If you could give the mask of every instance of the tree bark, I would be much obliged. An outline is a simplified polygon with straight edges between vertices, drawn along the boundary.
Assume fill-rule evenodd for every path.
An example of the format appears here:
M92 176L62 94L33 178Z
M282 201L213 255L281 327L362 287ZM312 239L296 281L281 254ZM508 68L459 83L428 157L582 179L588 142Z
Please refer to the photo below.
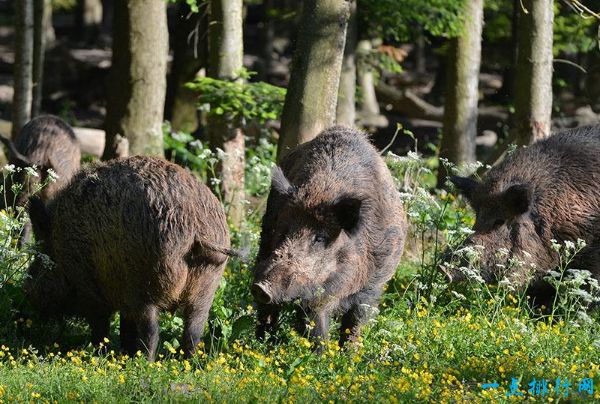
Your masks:
M125 139L129 145L129 155L150 155L163 156L163 143L162 126L166 86L166 75L168 44L168 37L166 13L166 3L162 0L131 0L114 2L114 24L112 65L109 77L107 112L105 127L107 138L103 158L108 159L128 154L124 147Z
M78 28L77 32L78 38L75 39L88 43L93 43L97 40L101 30L101 26L103 19L103 5L101 0L79 0L77 7L77 21L76 21Z
M341 72L336 113L337 123L351 127L355 126L356 115L355 98L357 77L356 72L357 17L356 15L357 9L356 0L350 4L351 6L346 36L346 40Z
M168 81L165 109L165 118L171 121L171 126L174 131L183 131L191 134L198 129L199 124L197 102L197 94L183 86L195 78L202 67L206 66L208 54L207 31L208 27L206 15L203 9L198 13L192 13L188 4L181 1L178 6L176 26L174 30L173 53L173 60L171 66L171 70Z
M478 95L478 85L481 55L481 38L483 23L483 0L468 0L465 4L465 24L461 36L450 40L447 56L447 85L444 111L443 132L440 148L440 158L445 158L456 165L475 162L475 142L477 134ZM438 170L438 186L443 186L448 173L441 163Z
M278 148L278 161L299 144L309 141L324 129L333 124L335 117L340 75L345 42L347 24L350 12L350 0L305 0L289 83L282 114L280 138Z
M33 88L32 101L32 109L31 114L33 118L41 113L42 98L43 74L46 47L49 40L53 40L53 30L49 29L48 25L49 23L51 28L51 9L52 5L51 0L34 0L34 31L33 54L32 77Z
M14 76L14 92L12 110L12 137L14 138L21 128L30 120L31 116L33 81L32 75L33 55L33 37L34 15L34 5L33 0L20 0L15 2L16 7L15 20L15 53Z
M244 184L245 140L239 122L226 116L209 116L208 123L208 135L212 150L219 148L224 151L220 169L222 194L228 209L228 215L231 223L239 228L244 218ZM210 57L209 76L223 80L238 80L239 71L243 66L243 37L242 18L243 0L211 0L209 18L209 51Z
M275 22L272 13L275 6L275 0L263 0L264 16L263 15L264 26L262 34L263 38L262 55L264 61L259 72L259 76L261 81L269 82L273 63L273 58L275 34Z
M518 48L516 76L515 107L515 118L516 138L518 145L527 145L550 135L551 125L552 96L553 30L553 0L523 0L522 5L527 11L526 14L522 8L520 11L518 33Z
M371 127L384 127L388 125L388 119L380 113L380 109L376 94L375 87L376 86L374 73L371 67L364 62L371 57L372 45L371 40L359 40L357 47L357 52L363 61L359 66L357 74L361 97L359 104L359 121L362 126Z

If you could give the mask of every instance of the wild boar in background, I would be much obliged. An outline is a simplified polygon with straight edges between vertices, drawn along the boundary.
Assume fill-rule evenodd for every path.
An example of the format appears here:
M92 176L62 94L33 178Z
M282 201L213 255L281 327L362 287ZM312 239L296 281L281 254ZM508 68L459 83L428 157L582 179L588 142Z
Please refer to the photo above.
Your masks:
M13 141L0 135L0 141L7 147L9 163L21 168L34 166L38 167L38 176L28 175L24 170L16 171L11 177L7 177L4 184L4 194L0 201L0 206L24 206L27 200L41 184L48 183L40 190L39 195L43 201L47 201L60 189L65 186L80 168L81 153L79 143L71 127L58 117L46 115L34 118L21 129ZM20 242L27 242L30 237L30 224L24 226ZM12 189L14 183L24 184L22 190L15 195ZM54 181L46 181L48 176L48 169L52 169L57 175Z

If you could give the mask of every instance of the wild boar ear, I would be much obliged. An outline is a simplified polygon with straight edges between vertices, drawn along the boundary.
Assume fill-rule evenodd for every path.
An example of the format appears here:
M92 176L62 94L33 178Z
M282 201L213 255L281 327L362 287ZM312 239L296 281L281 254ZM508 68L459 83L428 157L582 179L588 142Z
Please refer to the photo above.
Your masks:
M466 177L452 176L448 178L467 199L471 199L476 189L479 185L479 182L473 179Z
M334 212L336 219L343 230L347 232L352 232L358 224L360 217L360 209L362 205L362 200L352 197L343 197L334 203Z
M37 196L33 196L29 198L29 214L33 229L35 235L38 240L46 240L50 233L50 215L44 202Z
M520 215L528 211L531 203L532 197L530 188L526 185L522 184L518 184L510 187L502 193L502 203L507 209L512 216Z
M296 192L296 187L293 186L285 176L282 169L278 166L274 166L272 170L272 188L282 196L293 197Z

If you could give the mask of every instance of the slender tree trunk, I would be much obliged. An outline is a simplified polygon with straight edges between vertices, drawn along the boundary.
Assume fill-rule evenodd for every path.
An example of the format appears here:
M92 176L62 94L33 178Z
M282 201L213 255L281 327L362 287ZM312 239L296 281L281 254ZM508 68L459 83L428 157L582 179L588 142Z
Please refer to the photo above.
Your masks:
M417 74L425 74L427 69L426 62L427 62L426 55L426 50L425 37L422 26L419 29L416 40L415 45L415 69Z
M171 70L168 81L165 110L166 119L170 120L172 129L176 131L181 131L192 133L197 130L199 124L197 102L197 94L183 86L194 79L202 67L206 66L208 54L207 41L207 31L208 27L206 15L203 8L199 13L192 13L188 4L181 1L178 6L176 26L174 30L173 53L173 60L171 66Z
M515 87L515 67L517 63L517 55L518 19L520 4L520 0L512 0L513 6L511 21L511 27L510 48L508 52L510 52L510 60L509 65L504 68L502 82L502 86L498 92L499 99L504 99L509 102L513 100Z
M48 16L52 14L46 9L51 8L51 1L47 0L34 0L34 41L32 73L33 83L32 108L32 113L33 118L41 113L42 97L43 74L45 54L47 44L49 31L47 26L51 21Z
M347 24L350 12L350 0L306 0L304 4L287 94L284 103L278 153L279 160L299 144L309 141L324 129L333 124L335 117L340 75L345 42Z
M263 5L265 13L263 18L264 20L263 41L262 54L263 54L264 64L261 70L260 75L261 80L267 82L269 81L272 68L274 47L275 31L275 23L272 12L275 7L275 0L264 0Z
M209 27L209 49L210 57L209 76L224 80L237 80L239 71L243 66L243 22L242 18L243 0L211 0L210 4ZM245 138L239 123L227 116L210 116L208 122L208 135L212 149L218 148L224 151L221 167L221 188L225 203L229 206L228 215L232 224L239 227L243 221L244 215L244 182Z
M52 0L44 0L44 7L43 20L44 18L43 24L45 32L44 33L45 42L46 50L54 46L56 39L55 31L53 24L53 13Z
M465 21L465 25L461 36L450 40L447 56L447 83L444 113L443 134L440 149L440 158L444 158L455 164L473 163L476 159L475 150L475 142L477 134L478 94L478 85L481 55L481 38L483 22L483 0L468 0L465 4L465 15L469 16ZM448 173L440 162L438 173L438 186L442 186Z
M127 151L125 145L129 144L129 155L163 155L163 145L162 126L166 86L166 74L168 43L168 37L166 13L166 3L162 0L129 0L114 2L114 24L112 65L109 77L107 112L105 124L106 134L106 143L103 158L106 159L123 156Z
M355 125L356 113L355 101L356 83L356 67L357 21L356 11L357 6L355 0L351 5L350 15L347 28L345 48L344 53L338 94L337 109L337 123L351 127Z
M103 5L101 0L79 0L77 8L77 20L76 22L78 27L77 32L78 37L77 40L82 40L87 43L94 43L97 39L100 33L102 21L103 21Z
M33 81L32 73L33 57L33 47L34 5L33 0L19 0L15 2L16 7L15 20L15 53L14 76L14 92L12 110L12 137L14 138L25 123L30 120L31 116Z
M358 43L357 48L357 52L362 62L358 65L357 78L361 96L359 104L359 122L362 126L375 128L388 126L388 119L380 113L380 109L375 90L376 85L375 76L371 66L364 62L371 58L372 46L371 40L362 39Z
M528 11L520 10L518 33L518 60L516 73L515 110L515 122L517 143L521 145L527 145L550 135L551 125L552 96L553 30L553 0L523 0L522 5Z

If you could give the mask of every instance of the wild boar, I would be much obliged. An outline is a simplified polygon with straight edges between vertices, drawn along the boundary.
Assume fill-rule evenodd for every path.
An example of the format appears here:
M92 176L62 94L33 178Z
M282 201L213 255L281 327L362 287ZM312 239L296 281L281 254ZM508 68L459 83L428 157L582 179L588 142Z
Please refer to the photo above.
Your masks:
M476 214L474 233L466 239L464 246L483 245L479 260L481 268L481 277L488 282L495 282L506 279L519 287L528 287L530 294L541 304L547 303L553 291L543 279L547 272L559 266L559 256L552 246L552 239L562 244L566 241L584 240L587 245L577 256L571 267L590 270L596 279L600 278L600 126L572 129L559 133L525 148L518 149L489 171L480 182L470 178L458 177L450 178L474 209ZM465 278L459 270L442 268L451 282Z
M32 195L40 184L48 183L40 190L39 195L43 201L47 201L61 188L65 186L80 167L81 152L79 143L71 127L58 117L48 115L34 118L23 127L17 135L14 142L0 135L0 141L7 147L9 163L21 168L29 167L34 165L38 167L38 176L27 175L25 171L18 171L5 181L4 197L0 199L0 205L3 209L7 206L25 206L28 197ZM31 227L28 222L24 227L20 239L21 244L29 240ZM19 183L23 185L22 190L15 195L12 189L13 183ZM48 175L48 169L52 169L58 176L53 181L47 181Z
M159 312L182 307L184 320L183 349L187 355L193 354L201 337L213 298L229 255L236 254L231 248L224 210L215 196L188 171L170 162L151 157L132 157L93 165L83 169L45 205L40 199L35 197L30 200L30 215L36 239L42 241L42 250L55 265L49 269L42 256L37 258L30 267L25 289L34 306L45 315L80 315L90 323L93 343L99 343L109 332L109 320L115 311L120 311L121 342L125 351L132 354L139 348L144 350L151 361L154 357L159 339Z
M31 178L25 186L26 190L17 196L16 204L22 206L26 201L32 188L36 186L40 181L45 181L48 169L52 169L58 176L55 182L50 183L41 190L40 197L45 201L49 200L58 190L66 185L74 174L79 170L81 155L79 143L71 127L61 119L54 116L47 115L37 117L28 122L19 132L13 142L0 135L0 140L7 147L9 163L13 164L18 167L37 166L40 171L40 179ZM13 179L23 183L25 179L22 174Z
M310 334L315 342L328 338L330 316L342 314L339 345L359 337L360 327L368 318L369 308L377 305L386 283L394 274L402 254L407 227L406 216L392 177L385 163L364 133L337 125L320 134L315 139L299 146L283 159L273 172L272 186L263 220L260 245L255 268L252 292L258 304L259 323L257 329L257 337L264 338L266 331L273 332L282 303L300 300L301 308L314 323Z

